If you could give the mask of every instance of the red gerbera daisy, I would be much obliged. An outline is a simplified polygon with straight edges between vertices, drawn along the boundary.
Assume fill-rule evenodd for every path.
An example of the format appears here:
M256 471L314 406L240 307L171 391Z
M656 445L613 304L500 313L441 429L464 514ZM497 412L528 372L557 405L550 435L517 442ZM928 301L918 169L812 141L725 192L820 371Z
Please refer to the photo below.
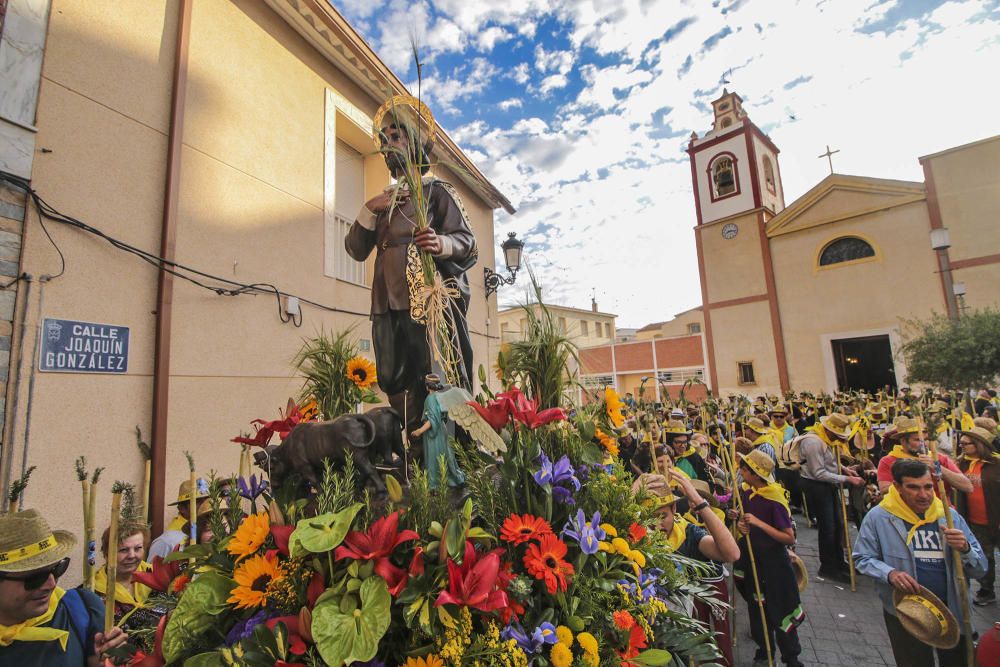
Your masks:
M647 534L646 528L637 523L633 522L628 528L629 535L633 544L641 541Z
M558 591L565 591L568 587L568 577L574 573L574 567L563 559L567 552L567 546L554 535L550 534L541 537L538 545L530 544L524 557L524 564L529 573L539 580L544 580L549 593L554 594Z
M553 534L551 527L544 519L528 514L521 515L511 514L503 523L500 535L504 541L517 545L533 539L539 539L543 536Z

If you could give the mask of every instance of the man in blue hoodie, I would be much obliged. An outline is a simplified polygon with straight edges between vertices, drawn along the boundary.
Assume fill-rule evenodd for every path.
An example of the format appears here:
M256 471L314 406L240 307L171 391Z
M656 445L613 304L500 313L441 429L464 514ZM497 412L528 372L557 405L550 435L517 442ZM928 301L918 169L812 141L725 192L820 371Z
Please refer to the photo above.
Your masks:
M930 468L920 460L899 459L892 466L893 482L882 502L865 516L853 552L856 567L859 572L875 579L883 605L884 617L896 664L911 667L934 667L934 648L909 635L896 616L893 601L893 588L908 594L918 594L922 585L948 605L956 619L962 618L961 603L952 569L952 550L959 551L965 571L962 576L977 578L985 573L986 559L981 547L965 521L957 511L944 505L936 495ZM954 649L936 649L940 665L965 665L965 638L961 637ZM954 528L948 530L944 521L944 511L951 512Z

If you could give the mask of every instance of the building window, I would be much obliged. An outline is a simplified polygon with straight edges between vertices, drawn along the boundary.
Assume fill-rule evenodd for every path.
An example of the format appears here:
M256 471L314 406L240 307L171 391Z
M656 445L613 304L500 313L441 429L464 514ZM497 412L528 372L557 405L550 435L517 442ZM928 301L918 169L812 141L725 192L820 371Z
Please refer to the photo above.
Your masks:
M580 325L581 335L585 336L589 336L589 323L585 320L581 320Z
M874 248L866 241L857 237L842 237L827 244L820 253L819 266L825 266L872 257L876 255Z
M714 157L709 163L708 172L711 197L712 202L727 197L736 195L740 193L737 169L737 161L733 153L725 152Z
M364 156L343 141L337 141L336 148L334 226L334 234L331 240L335 274L336 278L360 285L365 285L367 274L365 263L356 261L347 254L345 246L345 239L354 219L364 202Z
M612 375L593 375L591 376L582 376L581 381L585 388L590 389L602 389L607 386L613 386L614 382L614 379Z
M562 334L567 332L567 321L565 317L558 317L558 324L559 330Z
M699 368L695 369L657 371L657 381L669 384L680 384L690 380L703 380L704 376L704 368Z
M701 333L701 323L689 323L687 326L687 330L688 334L697 334Z
M738 362L738 383L741 385L751 385L756 384L753 362L751 360L746 362Z
M609 339L613 337L612 327L610 323L605 323L605 337L609 338Z
M721 127L723 128L727 128L731 126L732 124L732 119L728 117L726 117L722 119L721 123Z
M772 194L776 194L776 189L773 165L769 157L770 156L763 156L763 167L765 183L768 191Z

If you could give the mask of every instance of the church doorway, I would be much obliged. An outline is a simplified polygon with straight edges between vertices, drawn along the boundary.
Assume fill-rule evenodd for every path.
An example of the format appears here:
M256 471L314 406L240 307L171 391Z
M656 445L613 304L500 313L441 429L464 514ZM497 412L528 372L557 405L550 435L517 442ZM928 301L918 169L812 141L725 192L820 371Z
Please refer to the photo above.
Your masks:
M890 341L888 334L856 338L835 339L831 341L837 380L838 389L842 391L855 390L878 391L886 386L897 387Z

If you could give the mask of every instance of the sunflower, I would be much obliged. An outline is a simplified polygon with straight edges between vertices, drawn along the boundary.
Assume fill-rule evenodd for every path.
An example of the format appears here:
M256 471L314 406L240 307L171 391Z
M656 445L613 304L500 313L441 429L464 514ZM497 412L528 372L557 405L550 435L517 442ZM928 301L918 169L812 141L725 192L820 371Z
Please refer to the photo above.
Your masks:
M511 514L504 522L501 529L501 540L517 545L533 539L540 539L543 535L553 535L551 527L544 519L527 514L521 515Z
M365 357L357 356L348 361L347 366L346 375L358 388L363 389L369 388L377 381L375 365Z
M404 664L404 667L444 667L444 662L440 657L434 654L430 654L425 657L409 657Z
M263 544L269 533L269 518L267 512L262 512L257 514L248 515L240 525L227 546L227 551L231 554L237 556L237 562L254 554Z
M567 552L567 545L553 534L542 536L538 545L530 544L524 557L524 564L529 573L539 580L544 580L549 593L554 594L558 591L565 591L568 587L568 577L574 573L574 567L563 559Z
M618 394L612 387L608 386L605 389L605 394L606 412L614 427L619 429L624 423L625 419L622 410L625 406Z
M238 585L233 589L227 602L235 604L236 608L251 608L262 607L266 602L265 592L269 584L273 581L279 580L283 576L277 564L277 555L273 553L265 556L255 556L245 561L234 571L233 578Z
M605 433L598 428L595 432L595 437L610 455L615 456L619 456L619 448L617 443L614 438Z

